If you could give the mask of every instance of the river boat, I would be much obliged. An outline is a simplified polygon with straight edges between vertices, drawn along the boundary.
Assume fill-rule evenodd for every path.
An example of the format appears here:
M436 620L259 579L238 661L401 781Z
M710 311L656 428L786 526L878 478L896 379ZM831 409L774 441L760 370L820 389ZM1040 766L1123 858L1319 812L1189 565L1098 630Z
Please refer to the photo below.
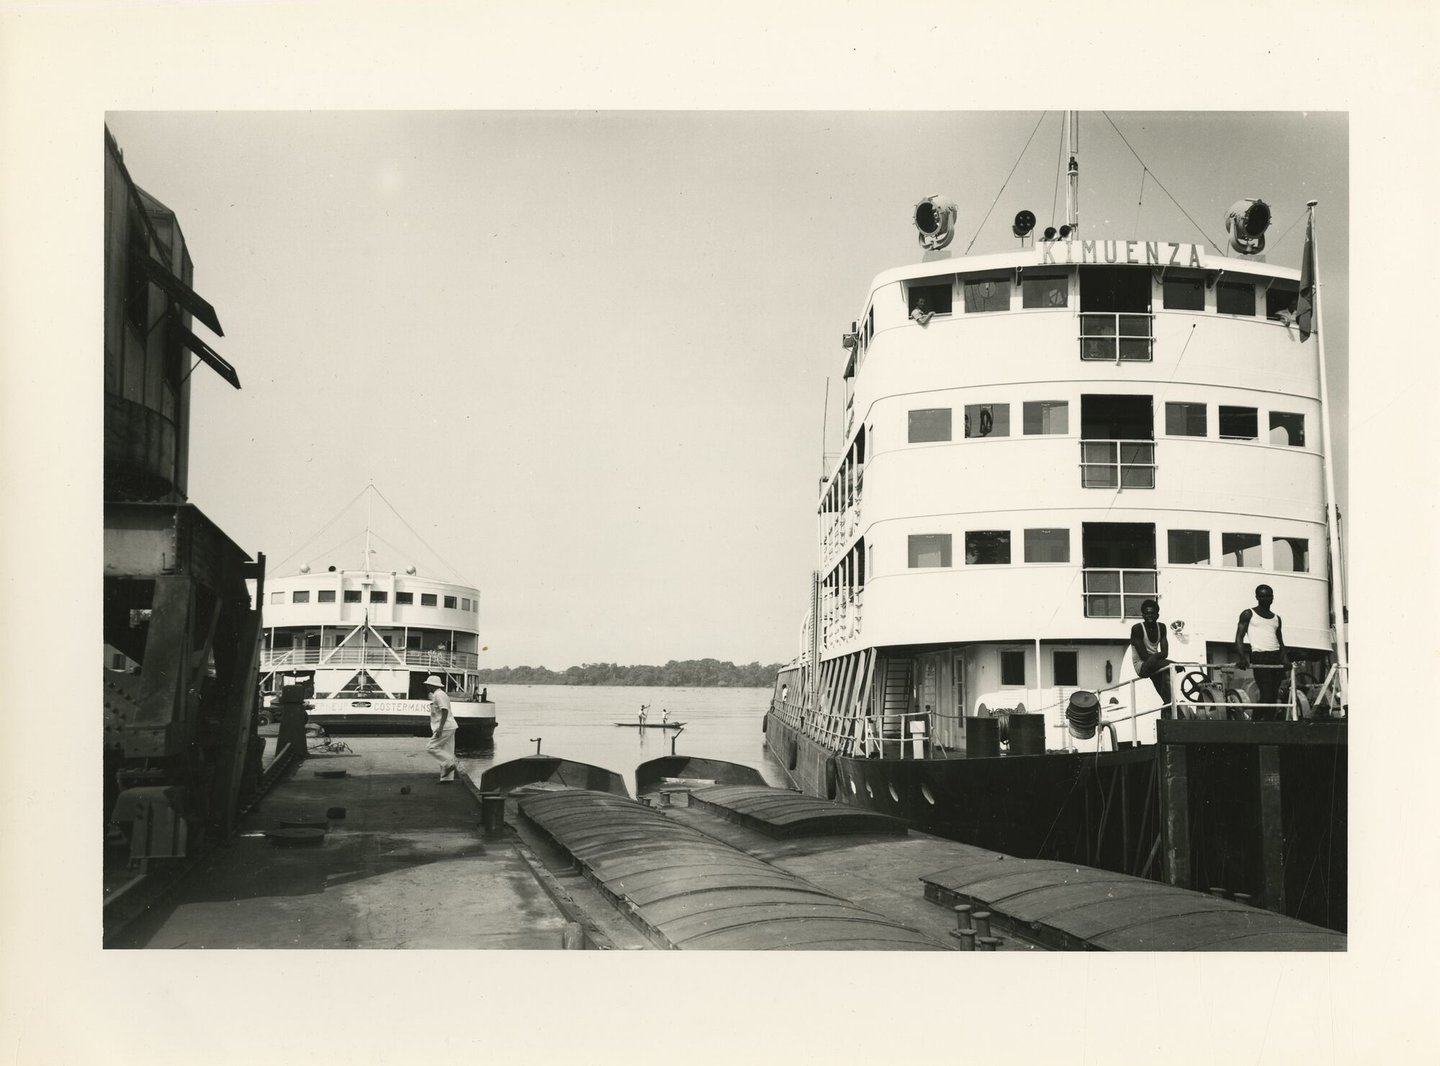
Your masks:
M878 273L843 340L843 445L827 464L816 503L818 554L798 657L779 674L764 725L767 747L805 793L906 818L915 828L1024 857L1058 858L1179 883L1224 875L1272 908L1343 928L1344 760L1348 696L1339 548L1314 246L1314 203L1309 204L1302 270L1269 262L1263 254L1271 209L1259 198L1238 199L1226 216L1226 248L1170 239L1109 239L1079 226L1078 117L1066 115L1068 178L1065 225L1037 231L1031 211L1015 215L1016 248L951 256L957 204L935 195L914 208L922 260ZM1252 673L1236 666L1236 619L1260 582L1272 586L1292 664L1276 702L1261 704ZM1157 601L1169 637L1173 707L1164 708L1151 679L1137 679L1128 642L1145 600ZM1295 903L1312 852L1329 887L1323 905ZM1244 828L1229 845L1222 838L1222 807ZM1258 811L1236 807L1235 794L1257 797Z
M372 485L368 489L362 565L355 567L327 563L322 569L303 562L294 572L266 576L260 678L267 709L290 686L301 686L310 720L332 731L430 733L430 708L427 681L438 677L446 692L458 726L457 743L463 747L490 744L497 724L496 708L478 677L481 651L480 591L472 584L421 573L413 562L390 569L378 565L371 530L370 494L379 494Z

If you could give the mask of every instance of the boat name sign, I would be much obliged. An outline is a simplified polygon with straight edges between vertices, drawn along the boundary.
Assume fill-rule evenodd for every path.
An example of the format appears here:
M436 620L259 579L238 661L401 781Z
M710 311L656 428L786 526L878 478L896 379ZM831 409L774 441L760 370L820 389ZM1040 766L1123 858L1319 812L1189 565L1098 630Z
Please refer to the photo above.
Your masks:
M1202 268L1201 246L1192 243L1095 240L1079 241L1041 241L1037 247L1037 262L1042 265L1085 264L1116 264Z

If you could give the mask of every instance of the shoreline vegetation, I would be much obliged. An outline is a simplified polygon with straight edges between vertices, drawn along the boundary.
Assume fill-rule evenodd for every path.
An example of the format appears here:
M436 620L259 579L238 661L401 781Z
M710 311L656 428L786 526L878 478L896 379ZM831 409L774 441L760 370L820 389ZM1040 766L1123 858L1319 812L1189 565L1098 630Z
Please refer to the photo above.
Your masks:
M674 687L742 687L771 688L783 663L761 664L756 662L740 665L708 658L700 660L670 661L663 665L622 665L611 663L589 663L556 671L540 666L504 667L480 670L478 679L481 684L495 685L514 684Z

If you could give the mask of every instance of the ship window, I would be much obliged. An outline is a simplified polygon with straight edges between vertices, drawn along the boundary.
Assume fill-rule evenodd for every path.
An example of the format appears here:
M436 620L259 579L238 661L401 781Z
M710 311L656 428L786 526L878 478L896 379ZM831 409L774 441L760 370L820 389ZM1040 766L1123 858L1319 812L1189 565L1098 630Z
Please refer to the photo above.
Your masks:
M964 438L986 437L991 436L1000 437L1009 436L1009 404L965 405L964 424Z
M1308 539L1292 537L1277 537L1272 540L1274 555L1274 569L1278 571L1309 573L1309 556Z
M916 309L919 299L925 299L927 310L934 314L951 314L953 294L951 282L947 279L943 284L923 284L911 283L907 285L907 312L912 312Z
M1010 564L1011 559L1011 535L1007 529L997 531L967 531L965 535L966 565L976 565Z
M359 603L362 601L361 590L344 590L344 603Z
M1202 403L1180 402L1165 402L1166 434L1170 436L1190 436L1203 437L1207 436L1207 406Z
M1219 435L1222 440L1255 440L1258 435L1258 417L1257 408L1221 405L1218 409L1218 417Z
M273 604L280 604L284 602L284 593L280 591L272 591L270 601Z
M369 603L388 603L388 591L372 590L369 595Z
M293 634L285 633L281 633L273 635L273 647L276 649L289 649L293 647Z
M292 592L292 602L297 604L310 602L310 590L297 590Z
M1167 531L1168 563L1179 565L1208 564L1210 559L1210 536L1208 531L1175 529Z
M966 278L964 284L966 313L998 311L1009 311L1011 283L1008 275L979 278Z
M1026 684L1025 658L1025 651L1018 650L1002 650L1000 654L1001 686L1022 686Z
M413 593L407 592L397 592L395 601L397 605L413 605Z
M1257 568L1261 566L1261 538L1260 534L1242 533L1221 533L1222 565L1228 567Z
M1027 308L1062 308L1067 306L1069 283L1068 274L1025 276L1022 281L1022 307Z
M452 609L456 607L457 603L457 598L453 596L444 596L444 607Z
M1305 443L1304 424L1304 414L1272 411L1269 418L1270 432L1269 440L1271 444L1295 447L1303 447Z
M1203 277L1198 275L1168 274L1163 281L1163 307L1168 310L1187 310L1204 311L1205 303Z
M1217 313L1250 316L1254 316L1256 307L1254 283L1249 281L1237 282L1220 281L1216 286L1217 296Z
M317 591L317 602L322 603L334 603L336 600L336 591L332 589L322 589Z
M421 594L421 606L430 606L432 607L437 605L437 594Z
M951 433L952 411L949 407L940 409L920 409L908 411L908 439L910 443L942 441L952 440Z
M951 567L951 536L946 534L909 535L908 543L909 568L944 567Z
M1266 318L1272 320L1281 320L1282 311L1293 316L1297 308L1299 289L1294 282L1274 282L1266 292Z
M1024 530L1024 562L1057 563L1069 562L1070 554L1070 529L1035 528Z
M1074 651L1062 651L1058 650L1053 652L1052 665L1052 685L1058 686L1074 687L1078 685L1078 653Z
M1053 434L1064 435L1068 433L1068 401L1025 401L1022 408L1023 433L1027 435L1044 434Z

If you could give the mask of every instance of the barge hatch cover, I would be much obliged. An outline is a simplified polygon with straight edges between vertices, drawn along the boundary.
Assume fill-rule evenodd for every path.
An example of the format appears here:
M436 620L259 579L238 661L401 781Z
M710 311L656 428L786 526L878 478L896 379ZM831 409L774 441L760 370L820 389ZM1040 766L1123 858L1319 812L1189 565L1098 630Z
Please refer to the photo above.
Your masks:
M926 897L945 906L966 903L990 910L995 923L1052 948L1141 951L1345 951L1346 935L1239 902L1111 872L1054 861L1009 858L1001 863L979 859L923 876Z
M948 950L925 934L875 913L639 803L613 794L577 790L518 797L520 814L561 848L601 890L629 914L653 942L664 948L724 950Z
M876 812L840 805L796 792L764 786L724 785L694 790L689 798L692 805L776 838L786 839L801 836L856 834L906 835L909 827L904 820Z

